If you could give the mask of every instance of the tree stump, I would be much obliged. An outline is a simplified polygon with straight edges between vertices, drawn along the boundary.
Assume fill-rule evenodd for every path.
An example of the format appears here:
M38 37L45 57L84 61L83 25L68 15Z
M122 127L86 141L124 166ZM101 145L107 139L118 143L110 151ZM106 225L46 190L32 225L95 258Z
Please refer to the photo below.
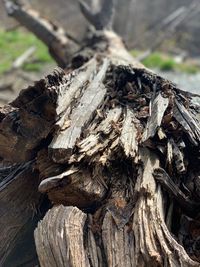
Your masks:
M133 267L152 266L200 266L200 167L199 163L200 151L200 96L181 91L176 85L152 72L133 59L126 49L121 39L110 28L114 5L107 5L107 12L102 12L106 5L106 0L102 9L97 13L81 2L81 10L96 29L80 50L70 56L71 60L64 70L58 69L39 82L22 91L16 100L0 109L0 132L1 182L0 186L1 202L0 219L3 233L1 237L1 266L9 266L7 262L12 262L12 266L33 266L36 258L25 261L25 254L19 265L12 256L20 249L17 244L23 233L22 228L33 234L33 230L30 226L31 217L37 221L43 217L34 232L35 243L39 262L41 267L70 266L76 267L119 266ZM48 200L44 200L44 196L48 196ZM31 255L34 256L34 248Z

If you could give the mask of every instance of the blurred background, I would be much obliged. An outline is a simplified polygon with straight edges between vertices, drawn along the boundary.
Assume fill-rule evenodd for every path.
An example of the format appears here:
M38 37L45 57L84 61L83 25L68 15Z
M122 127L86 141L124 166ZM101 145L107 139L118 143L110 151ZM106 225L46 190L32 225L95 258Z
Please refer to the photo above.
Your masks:
M121 35L125 41L130 52L148 67L177 83L183 89L191 91L196 93L200 93L200 10L200 0L116 0L116 12L114 26L115 31ZM48 53L48 49L31 33L26 30L13 19L8 17L4 6L3 0L0 0L0 105L5 104L15 98L19 90L39 79L54 68L56 64ZM79 9L77 1L73 0L21 0L20 3L28 5L41 13L45 17L64 27L68 34L80 40L85 36L88 26ZM29 51L30 55L20 68L14 68L17 59L26 51Z

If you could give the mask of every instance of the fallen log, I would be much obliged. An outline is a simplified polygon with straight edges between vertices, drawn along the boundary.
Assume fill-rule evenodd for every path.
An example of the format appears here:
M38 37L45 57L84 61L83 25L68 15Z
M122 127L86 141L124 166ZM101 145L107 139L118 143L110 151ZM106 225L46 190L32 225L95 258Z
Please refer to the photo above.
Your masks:
M37 197L39 192L47 196L52 206L39 223L34 232L35 243L40 266L136 266L189 266L200 266L199 238L200 168L199 163L200 149L200 96L182 91L174 84L147 69L131 57L119 36L110 30L106 30L112 19L112 11L108 13L100 32L96 30L86 46L72 56L71 62L64 70L58 69L34 85L22 91L17 99L1 109L0 116L0 154L2 165L6 164L0 186L2 194L0 215L1 225L5 232L3 239L9 247L4 247L3 256L0 261L1 265L5 266L17 246L13 242L16 235L21 236L21 228L15 228L11 231L12 223L10 219L12 211L10 207L15 200L15 192L24 197L25 191L29 196L27 201L16 202L17 210L22 211L29 200L38 211L41 205ZM17 177L21 177L23 183L27 183L29 178L33 183L28 190L19 184ZM28 214L23 213L23 225L29 226L30 210ZM21 169L28 165L34 171L21 176ZM90 17L86 16L91 22L91 15L97 30L94 12L89 12ZM36 198L30 199L31 192ZM82 7L84 15L86 6ZM9 198L4 197L9 194Z

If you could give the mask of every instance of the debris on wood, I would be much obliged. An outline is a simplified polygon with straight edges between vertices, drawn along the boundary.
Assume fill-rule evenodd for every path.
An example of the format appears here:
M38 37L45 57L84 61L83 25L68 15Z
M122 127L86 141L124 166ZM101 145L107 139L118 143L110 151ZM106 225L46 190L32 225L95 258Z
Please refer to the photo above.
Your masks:
M200 107L199 96L182 91L173 83L148 70L129 55L121 39L113 31L107 31L107 23L100 26L106 31L95 32L89 43L73 56L71 63L63 71L59 69L21 92L17 99L0 109L0 157L2 166L8 166L1 171L2 177L0 188L2 209L0 215L9 225L14 202L18 195L16 221L20 220L17 213L25 210L24 204L32 202L39 209L38 190L44 196L48 196L48 202L53 206L38 225L35 231L35 240L40 266L95 266L136 266L196 267L200 265L199 233L200 215L200 163ZM4 234L7 244L11 244L18 232L12 222L13 230L9 232L9 226L2 222ZM98 17L86 5L82 6L83 12L89 20ZM3 256L0 260L0 265L4 264L12 248L3 247ZM20 225L25 225L30 217L30 208L24 218ZM112 8L109 8L106 20L109 24L112 17ZM31 168L24 174L23 169L26 164ZM33 193L29 194L31 182ZM28 183L27 188L22 183Z

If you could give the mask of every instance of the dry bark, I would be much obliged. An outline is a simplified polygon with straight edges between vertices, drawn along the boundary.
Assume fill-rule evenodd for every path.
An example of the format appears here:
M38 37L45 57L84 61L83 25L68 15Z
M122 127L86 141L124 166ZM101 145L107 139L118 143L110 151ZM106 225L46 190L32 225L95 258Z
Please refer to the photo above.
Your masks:
M34 171L31 181L39 177L40 183L38 189L41 193L46 194L54 207L49 210L34 232L38 257L41 266L131 266L135 267L146 266L200 266L199 238L200 168L198 163L200 135L200 97L180 90L174 84L150 71L133 59L129 54L120 38L111 31L105 30L94 35L86 47L73 56L71 63L64 71L58 70L22 92L17 99L1 110L0 117L0 139L2 163L12 164L26 164L34 162ZM8 244L13 240L15 232L4 238ZM10 210L6 210L6 219L4 224L9 223ZM2 192L10 191L7 185ZM5 259L10 252L5 249ZM37 188L32 188L34 194L37 194ZM24 223L28 221L29 215L24 218ZM16 180L11 175L11 183ZM23 186L19 192L23 194Z

